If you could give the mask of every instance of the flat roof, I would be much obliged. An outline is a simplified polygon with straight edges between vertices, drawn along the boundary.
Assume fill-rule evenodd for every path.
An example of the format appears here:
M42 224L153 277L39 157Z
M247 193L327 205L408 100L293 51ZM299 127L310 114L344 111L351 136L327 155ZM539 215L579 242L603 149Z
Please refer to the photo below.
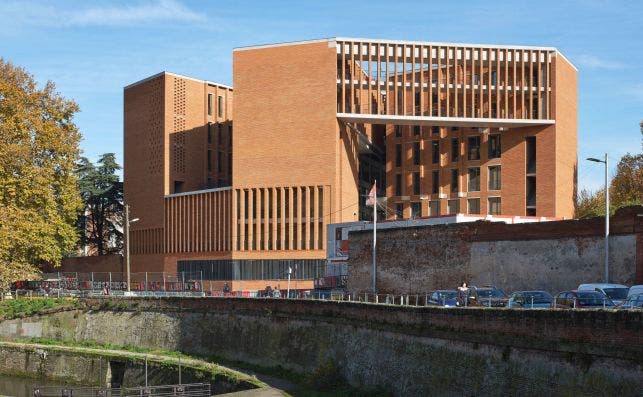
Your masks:
M155 78L163 75L167 75L184 79L195 81L200 83L204 83L209 85L216 86L228 89L233 90L233 87L227 85L206 80L197 79L191 77L170 72L166 71L163 71L158 73L135 82L128 85L123 88L127 89L132 87L146 82Z
M507 45L491 44L462 43L446 42L415 41L399 40L359 38L343 37L330 37L328 38L312 39L308 40L292 41L272 43L238 47L234 48L233 51L238 51L258 49L285 46L337 41L350 42L363 42L389 44L411 45L432 46L467 47L478 47L485 48L506 49L535 50L555 52L557 55L561 55L577 72L578 70L556 47L544 46Z

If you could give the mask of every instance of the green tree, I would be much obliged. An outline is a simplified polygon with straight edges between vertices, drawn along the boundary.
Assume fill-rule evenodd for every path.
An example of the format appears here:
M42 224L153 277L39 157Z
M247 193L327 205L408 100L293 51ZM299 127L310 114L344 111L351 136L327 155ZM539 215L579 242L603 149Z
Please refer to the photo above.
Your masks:
M616 174L610 183L610 214L612 214L618 209L626 206L639 205L643 205L643 154L631 155L628 153L622 157L617 166ZM576 209L576 218L585 218L605 215L605 190L601 189L595 192L583 189L579 194L577 198Z
M0 290L4 289L13 281L37 272L36 266L43 263L59 264L64 253L74 248L77 238L75 223L77 212L81 203L76 182L74 167L79 155L80 134L72 119L79 108L74 102L62 98L55 90L54 83L48 82L40 89L31 75L24 70L0 58Z
M78 185L85 209L80 213L77 223L80 237L80 246L88 246L90 250L89 254L104 255L122 251L123 241L122 227L123 217L123 187L116 172L122 168L116 162L114 153L107 153L100 156L97 167L89 159L82 157L78 163L76 171L78 178Z

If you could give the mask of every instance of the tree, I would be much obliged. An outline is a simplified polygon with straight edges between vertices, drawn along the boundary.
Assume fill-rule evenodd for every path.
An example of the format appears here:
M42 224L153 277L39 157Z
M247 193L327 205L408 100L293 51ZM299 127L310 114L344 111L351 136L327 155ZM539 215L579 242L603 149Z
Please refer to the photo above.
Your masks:
M617 166L616 174L610 183L610 214L612 214L618 209L626 206L637 205L643 205L643 154L631 155L628 153L622 157ZM605 193L603 188L595 192L583 189L578 196L576 206L576 218L585 218L605 215Z
M123 187L116 172L121 168L116 162L114 153L107 153L100 156L97 167L85 157L81 158L77 165L78 185L84 204L84 209L79 215L77 225L79 232L81 246L89 247L89 254L103 255L121 252L123 245L122 225L123 221Z
M0 58L0 291L6 288L12 281L37 273L37 265L47 263L58 265L65 252L74 248L77 239L76 230L74 226L78 209L81 203L76 182L74 167L79 155L80 133L72 120L79 107L73 102L63 98L56 92L53 82L47 82L44 87L38 88L32 76L24 70Z

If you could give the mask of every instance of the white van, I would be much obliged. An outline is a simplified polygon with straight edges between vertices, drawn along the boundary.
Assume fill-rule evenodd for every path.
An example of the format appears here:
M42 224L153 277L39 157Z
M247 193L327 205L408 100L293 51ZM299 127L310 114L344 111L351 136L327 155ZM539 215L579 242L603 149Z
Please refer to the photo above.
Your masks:
M588 284L582 284L576 289L579 291L597 291L602 293L611 299L616 305L620 305L624 302L628 295L629 288L627 286L619 284L595 283L590 283Z
M627 295L627 298L631 297L636 295L643 294L643 285L633 285L632 288L631 286Z

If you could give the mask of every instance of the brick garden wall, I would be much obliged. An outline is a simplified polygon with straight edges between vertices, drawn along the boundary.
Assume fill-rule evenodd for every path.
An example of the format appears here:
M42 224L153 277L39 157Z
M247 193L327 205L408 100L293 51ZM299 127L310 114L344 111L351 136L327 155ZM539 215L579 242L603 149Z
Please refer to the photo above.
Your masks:
M585 220L575 220L513 225L487 222L480 222L378 230L378 291L382 293L424 293L441 288L454 288L464 281L471 285L493 284L508 291L523 289L544 289L554 293L577 287L582 282L602 282L604 271L604 221L601 217ZM610 221L610 281L629 285L643 283L643 259L641 244L643 232L643 218L637 215L643 212L643 207L632 207L621 210ZM372 234L368 231L349 233L349 266L348 289L352 293L371 292L372 246Z

